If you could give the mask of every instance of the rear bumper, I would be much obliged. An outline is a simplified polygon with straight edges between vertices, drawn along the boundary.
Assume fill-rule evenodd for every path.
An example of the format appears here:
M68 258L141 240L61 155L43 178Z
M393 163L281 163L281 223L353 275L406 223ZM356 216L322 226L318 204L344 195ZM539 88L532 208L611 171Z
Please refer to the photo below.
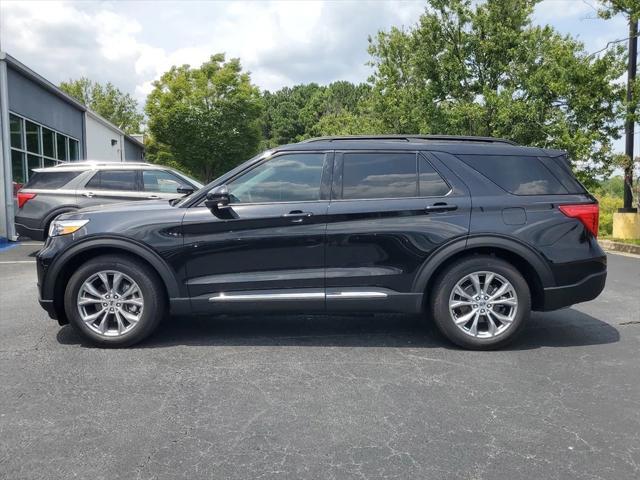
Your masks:
M554 310L572 305L578 303L589 301L594 299L601 293L605 286L607 272L605 271L595 273L590 275L579 282L574 284L554 287L549 287L544 289L544 300L541 310L545 311Z
M30 227L21 222L16 217L15 227L17 232L20 237L27 237L33 240L39 241L44 240L44 230L40 228L36 228Z

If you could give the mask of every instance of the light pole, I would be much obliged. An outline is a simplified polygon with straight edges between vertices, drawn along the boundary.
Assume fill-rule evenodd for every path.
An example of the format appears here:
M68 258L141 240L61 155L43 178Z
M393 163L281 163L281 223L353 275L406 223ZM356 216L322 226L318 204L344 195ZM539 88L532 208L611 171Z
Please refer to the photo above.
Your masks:
M637 62L637 50L638 22L630 14L629 19L629 49L627 93L626 99L628 103L627 118L625 122L625 155L632 161L625 167L624 174L624 189L623 208L618 211L628 213L633 213L638 210L633 206L633 169L634 147L634 119L635 107L633 99L633 88L636 76Z

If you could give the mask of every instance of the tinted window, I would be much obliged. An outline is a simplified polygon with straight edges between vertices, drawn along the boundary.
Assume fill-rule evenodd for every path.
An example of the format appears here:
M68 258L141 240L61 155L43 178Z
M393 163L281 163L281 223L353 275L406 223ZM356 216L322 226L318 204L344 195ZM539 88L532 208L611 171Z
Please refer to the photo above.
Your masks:
M29 181L26 186L26 188L42 189L52 189L61 188L81 173L80 171L67 171L65 172L34 172L31 176Z
M32 122L26 121L25 120L26 143L27 151L35 153L40 153L40 146L39 135L40 127Z
M319 200L324 158L325 154L315 153L309 154L291 154L283 155L267 161L238 178L228 184L233 203L252 203L310 201Z
M438 173L433 168L429 162L424 158L420 158L419 163L419 192L420 196L441 196L445 195L449 192L450 188Z
M70 161L74 161L78 160L79 156L79 147L78 142L77 140L69 139L69 159Z
M24 154L15 150L11 150L12 167L13 181L22 184L26 181L26 172L24 166Z
M87 184L85 188L89 189L106 190L124 190L131 191L136 190L135 185L135 171L131 170L106 170L97 172L91 180Z
M11 147L22 149L23 148L22 129L22 119L10 114L10 143Z
M60 134L56 134L57 138L57 158L60 160L65 160L67 159L66 154L66 143L65 139L66 137Z
M178 178L168 172L160 170L146 170L142 172L144 189L145 191L149 191L171 193L177 193L177 188L182 185Z
M33 173L33 169L42 167L41 161L41 157L36 156L32 155L27 155L27 166L29 179Z
M44 155L51 157L55 157L55 150L54 146L55 140L55 133L47 128L42 128L43 145L43 149Z
M540 161L546 166L561 183L566 188L569 193L584 193L586 192L584 188L574 177L567 160L563 157L539 157Z
M343 155L343 187L342 198L349 199L393 198L402 197L412 197L417 195L416 155L412 153L348 153Z
M540 161L537 157L513 156L466 155L459 155L459 158L502 188L511 193L521 195L566 194L567 190Z

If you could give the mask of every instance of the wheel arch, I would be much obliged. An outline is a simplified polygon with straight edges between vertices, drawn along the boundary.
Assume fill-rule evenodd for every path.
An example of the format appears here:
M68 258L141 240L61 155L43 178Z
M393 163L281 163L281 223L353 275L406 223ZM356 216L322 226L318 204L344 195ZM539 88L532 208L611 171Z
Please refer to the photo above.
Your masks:
M51 222L59 215L66 213L75 212L80 208L78 206L68 205L64 206L58 207L47 214L43 219L41 223L41 227L43 230L43 238L46 239L48 235L48 228Z
M129 239L113 238L100 238L87 240L75 245L64 252L50 266L46 276L48 280L42 287L42 296L53 300L54 307L58 320L61 324L68 323L64 309L64 293L69 280L74 271L81 265L91 259L101 255L112 254L118 254L133 257L149 266L158 276L163 286L168 301L173 298L184 297L181 293L179 285L171 269L161 257L154 251Z
M429 302L429 294L436 279L451 264L463 258L476 255L492 255L507 261L520 271L529 286L532 297L532 309L536 310L542 308L544 297L544 288L556 285L551 270L542 257L528 246L517 240L506 237L481 235L470 237L465 240L458 240L441 248L431 256L423 265L414 282L413 291L425 293L423 302Z

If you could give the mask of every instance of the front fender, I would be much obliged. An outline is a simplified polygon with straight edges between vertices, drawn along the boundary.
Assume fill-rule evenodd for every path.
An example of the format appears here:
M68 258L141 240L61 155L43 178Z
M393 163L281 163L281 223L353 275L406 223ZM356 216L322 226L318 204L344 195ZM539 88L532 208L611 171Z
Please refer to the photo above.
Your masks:
M166 287L169 298L187 297L186 292L182 292L173 272L161 256L149 247L132 239L115 236L102 236L98 238L90 237L74 243L55 258L48 267L46 276L41 287L42 299L53 299L57 279L67 264L79 255L93 250L97 251L106 248L113 249L139 257L148 262L158 274Z

